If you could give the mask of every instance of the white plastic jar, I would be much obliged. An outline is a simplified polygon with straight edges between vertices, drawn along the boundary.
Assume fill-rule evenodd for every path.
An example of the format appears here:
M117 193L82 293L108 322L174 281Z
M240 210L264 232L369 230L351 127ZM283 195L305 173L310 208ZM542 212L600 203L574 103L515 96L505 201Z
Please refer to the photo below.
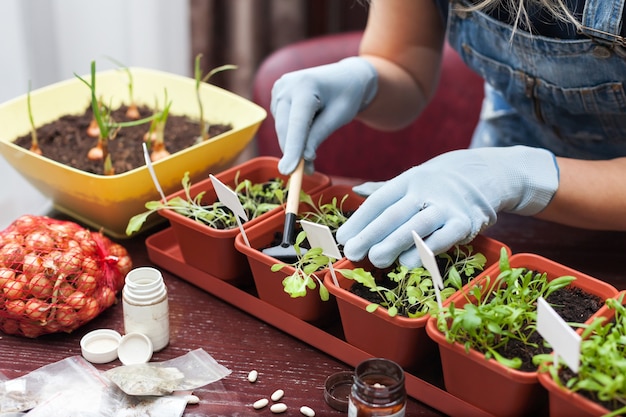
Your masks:
M158 351L164 348L169 342L169 311L167 291L161 272L157 269L150 267L138 267L130 271L125 278L125 284L122 293L123 310L125 333L141 333L147 336L152 341L153 351Z

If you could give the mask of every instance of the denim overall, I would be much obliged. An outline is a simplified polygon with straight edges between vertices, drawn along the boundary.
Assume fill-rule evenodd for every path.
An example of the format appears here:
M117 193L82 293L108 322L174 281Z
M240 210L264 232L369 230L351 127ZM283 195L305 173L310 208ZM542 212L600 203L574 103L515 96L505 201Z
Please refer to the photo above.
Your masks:
M518 29L513 35L511 26L480 12L455 11L452 3L448 19L448 41L459 53L465 62L485 79L485 97L479 122L470 146L504 146L522 144L549 149L557 155L581 159L606 159L626 155L626 93L624 87L626 80L626 41L619 36L625 0L587 0L583 14L581 31L587 36L583 39L559 39L530 34Z

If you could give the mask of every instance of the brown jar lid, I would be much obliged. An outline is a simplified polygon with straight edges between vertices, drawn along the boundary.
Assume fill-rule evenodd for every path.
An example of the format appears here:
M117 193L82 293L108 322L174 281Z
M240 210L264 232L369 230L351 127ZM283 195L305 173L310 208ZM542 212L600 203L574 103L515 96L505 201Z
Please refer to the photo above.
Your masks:
M329 376L326 380L325 385L324 398L328 405L339 411L346 412L348 411L349 396L353 382L354 375L354 371L340 371Z

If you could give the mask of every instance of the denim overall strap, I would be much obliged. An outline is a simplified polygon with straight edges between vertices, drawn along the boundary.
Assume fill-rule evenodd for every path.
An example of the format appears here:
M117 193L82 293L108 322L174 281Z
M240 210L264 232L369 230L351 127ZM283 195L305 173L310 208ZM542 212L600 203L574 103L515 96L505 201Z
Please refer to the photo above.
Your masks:
M500 21L482 12L455 7L456 2L451 2L447 30L448 42L459 54L465 63L485 80L485 96L478 125L472 140L472 146L507 146L521 144L549 149L557 155L581 159L606 159L626 155L626 56L621 45L608 42L607 36L617 39L622 22L622 12L625 0L587 0L583 13L594 35L578 39L562 39L532 34ZM603 34L604 38L598 38L597 32Z
M587 0L584 9L582 20L582 27L577 28L580 32L593 38L599 38L606 41L611 44L617 43L626 44L620 34L622 16L625 0Z

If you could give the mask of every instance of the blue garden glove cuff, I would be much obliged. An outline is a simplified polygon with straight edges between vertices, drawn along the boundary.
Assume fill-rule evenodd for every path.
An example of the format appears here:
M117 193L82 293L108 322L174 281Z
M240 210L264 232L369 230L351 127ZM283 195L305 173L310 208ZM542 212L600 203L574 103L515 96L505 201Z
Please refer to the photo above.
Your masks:
M557 190L559 182L559 172L554 155L546 150L524 146L468 149L448 152L410 169L389 181L376 183L366 183L354 188L355 192L368 197L360 207L337 232L337 242L342 244L345 256L355 262L368 256L374 266L383 267L391 265L398 257L401 263L410 267L421 264L411 233L415 230L435 254L445 252L454 245L469 243L482 231L496 222L498 212L502 211L524 215L535 215L546 207Z
M377 91L377 72L371 63L361 57L350 57L335 63L301 70L285 74L275 83L272 90L271 111L275 120L275 126L279 142L283 155L278 165L279 172L287 176L294 171L301 158L305 158L305 172L311 174L314 170L313 164L318 146L333 132L350 121L371 102Z

